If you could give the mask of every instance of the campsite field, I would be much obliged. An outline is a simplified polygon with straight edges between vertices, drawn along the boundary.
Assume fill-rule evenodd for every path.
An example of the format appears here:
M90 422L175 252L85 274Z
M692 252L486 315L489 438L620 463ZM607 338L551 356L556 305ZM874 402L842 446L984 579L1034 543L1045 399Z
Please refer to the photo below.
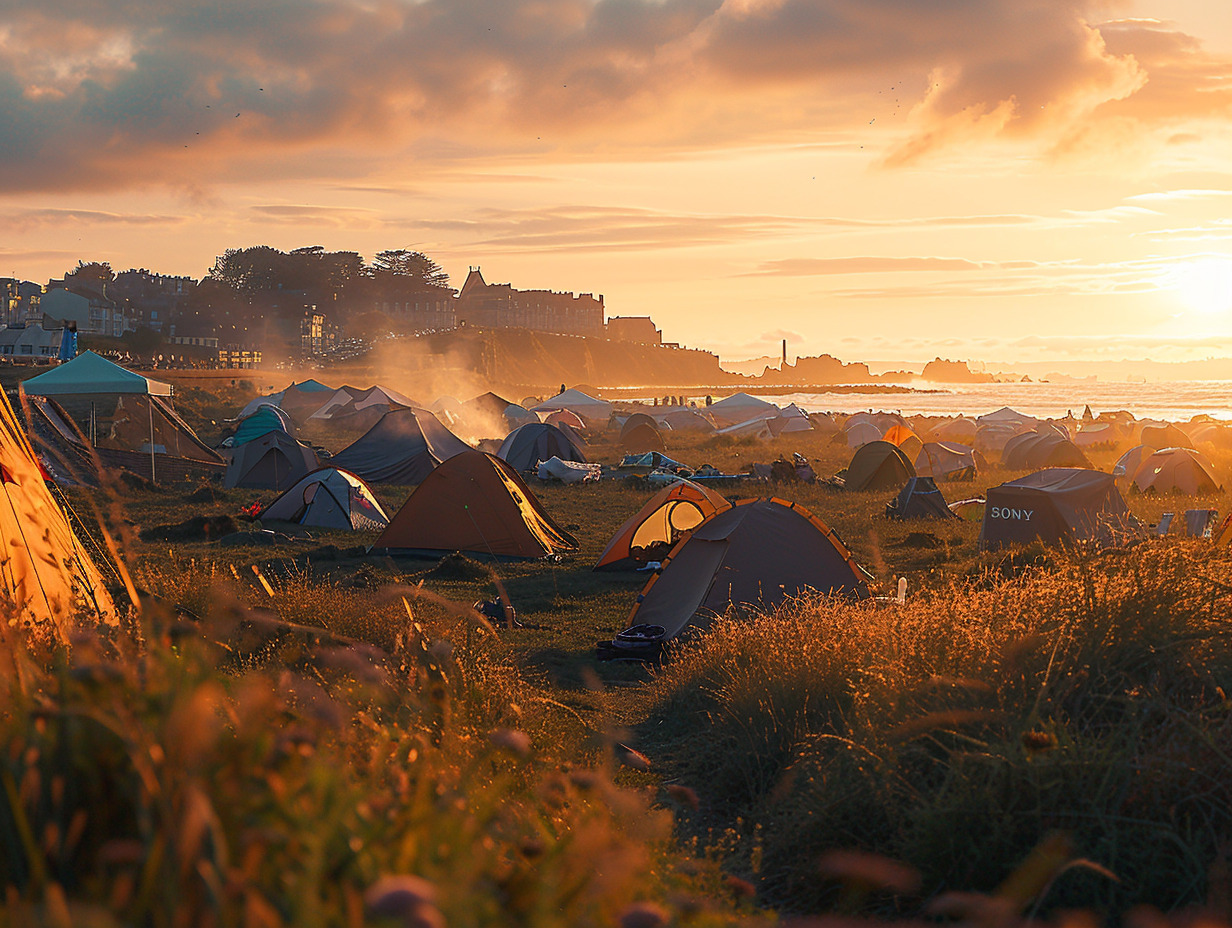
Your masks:
M53 882L70 902L132 923L171 904L255 924L356 922L363 892L381 873L414 873L436 884L437 901L423 904L450 925L551 924L687 924L754 923L774 911L914 917L948 891L987 894L952 900L961 921L986 923L990 913L1081 908L1116 916L1143 902L1167 910L1219 900L1221 863L1232 836L1232 644L1225 624L1232 611L1228 553L1199 540L1151 539L1124 551L1076 558L1036 546L1008 554L977 551L978 522L891 522L881 515L890 492L844 493L814 485L742 483L723 489L730 496L776 495L803 504L838 531L885 596L908 577L906 604L799 601L774 614L721 625L660 668L595 661L594 646L623 627L645 575L590 571L610 536L652 493L621 480L591 486L533 485L551 515L579 539L579 551L557 563L494 564L367 557L371 537L332 532L273 546L228 547L174 526L196 516L240 518L240 508L274 494L186 486L69 493L83 524L109 528L147 605L144 654L79 646L73 662L96 670L8 683L32 706L59 705L59 716L9 714L0 733L14 784L41 797L37 774L57 747L73 755L82 779L68 800L27 801L33 823L23 830L0 813L0 840L18 847L53 828L59 871L0 864L0 878L43 904ZM799 450L823 477L846 466L850 451L811 434L766 444L722 439L672 441L670 456L732 472ZM1229 507L1225 493L1206 498L1129 498L1134 514L1151 523L1165 510ZM110 822L87 821L69 844L72 810L117 787L127 798ZM206 438L234 398L197 392L180 407ZM479 625L466 607L504 592L518 612L518 628ZM941 484L949 500L971 496L1016 475L994 466L971 482ZM379 486L374 490L392 516L412 488ZM592 459L614 464L621 452L606 435L592 440ZM110 735L63 720L92 706ZM1232 487L1232 456L1214 458L1220 480ZM1095 465L1110 470L1116 451L1094 452Z

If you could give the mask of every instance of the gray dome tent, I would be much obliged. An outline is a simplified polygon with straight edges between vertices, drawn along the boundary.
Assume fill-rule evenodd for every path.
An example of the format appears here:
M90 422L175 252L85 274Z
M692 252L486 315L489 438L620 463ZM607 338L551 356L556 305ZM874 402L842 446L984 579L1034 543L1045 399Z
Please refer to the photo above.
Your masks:
M345 449L330 459L329 465L347 470L369 483L402 484L419 484L439 463L470 448L446 427L428 410L417 409L395 409L388 412L366 433Z
M557 457L564 461L589 463L584 450L585 444L575 433L546 423L533 423L518 427L506 437L497 455L517 471L528 471L533 469L542 461Z

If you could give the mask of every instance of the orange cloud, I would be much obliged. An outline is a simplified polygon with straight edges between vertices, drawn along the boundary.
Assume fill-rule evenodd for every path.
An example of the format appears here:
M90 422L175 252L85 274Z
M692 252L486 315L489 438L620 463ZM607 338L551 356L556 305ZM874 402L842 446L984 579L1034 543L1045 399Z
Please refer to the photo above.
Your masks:
M253 175L363 177L375 162L406 157L421 169L486 155L623 158L657 152L844 133L848 141L877 121L889 125L887 165L901 165L935 151L990 138L1039 139L1059 150L1077 147L1104 122L1193 135L1193 121L1227 115L1232 65L1202 53L1194 39L1152 21L1087 22L1078 0L950 0L942 5L900 0L474 0L346 0L235 2L47 0L0 14L0 191L116 189L153 181L191 187Z

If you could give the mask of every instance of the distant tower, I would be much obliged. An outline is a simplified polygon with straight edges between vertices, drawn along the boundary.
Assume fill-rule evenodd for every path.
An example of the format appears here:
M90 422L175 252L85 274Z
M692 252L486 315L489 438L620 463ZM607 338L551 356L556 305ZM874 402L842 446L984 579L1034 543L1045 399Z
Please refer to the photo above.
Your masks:
M782 352L781 367L785 369L787 365L787 340L783 338L782 343Z

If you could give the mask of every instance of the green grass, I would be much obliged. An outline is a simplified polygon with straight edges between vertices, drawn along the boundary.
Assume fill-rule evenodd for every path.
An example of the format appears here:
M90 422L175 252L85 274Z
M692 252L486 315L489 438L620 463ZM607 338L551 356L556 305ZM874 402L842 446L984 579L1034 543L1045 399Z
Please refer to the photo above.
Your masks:
M804 504L840 533L883 595L908 576L906 606L803 601L744 623L723 623L660 669L595 662L593 645L623 627L645 575L590 572L614 530L651 495L615 480L593 486L534 486L551 515L579 539L579 551L557 563L475 564L354 556L373 536L333 531L277 547L222 548L208 541L140 542L139 530L238 510L273 493L220 490L214 503L189 503L196 485L69 495L87 528L108 525L149 605L145 619L112 641L83 640L68 654L6 667L0 717L0 757L15 793L0 805L0 877L20 910L52 921L62 898L75 916L153 923L220 921L355 923L367 888L383 873L414 873L433 882L447 924L612 924L640 898L691 924L748 923L742 877L765 903L788 911L908 913L955 889L1119 914L1141 901L1170 909L1207 898L1207 873L1232 835L1231 754L1228 557L1199 542L1156 538L1125 552L1076 560L1037 546L1011 555L978 552L978 523L893 523L880 515L891 492L845 493L800 484L732 486L729 495L778 495ZM669 454L731 471L800 450L823 476L845 467L851 452L815 435L774 442L682 441ZM920 895L883 893L825 855L846 848L904 862L920 878ZM484 628L465 607L505 590L523 627ZM195 427L216 424L245 398L202 393L183 404ZM1128 497L1140 518L1201 506L1227 510L1221 493L1209 499ZM948 499L972 496L1017 475L995 466L970 483L940 484ZM1071 866L1047 890L1041 880L1083 857L1113 872L1119 883L1084 865ZM392 515L412 488L374 488ZM592 458L614 463L620 449L599 435ZM1215 457L1220 478L1232 486L1232 454ZM335 451L353 436L310 435ZM1094 457L1107 470L1117 454L1109 449ZM934 533L938 546L919 546L918 532Z

